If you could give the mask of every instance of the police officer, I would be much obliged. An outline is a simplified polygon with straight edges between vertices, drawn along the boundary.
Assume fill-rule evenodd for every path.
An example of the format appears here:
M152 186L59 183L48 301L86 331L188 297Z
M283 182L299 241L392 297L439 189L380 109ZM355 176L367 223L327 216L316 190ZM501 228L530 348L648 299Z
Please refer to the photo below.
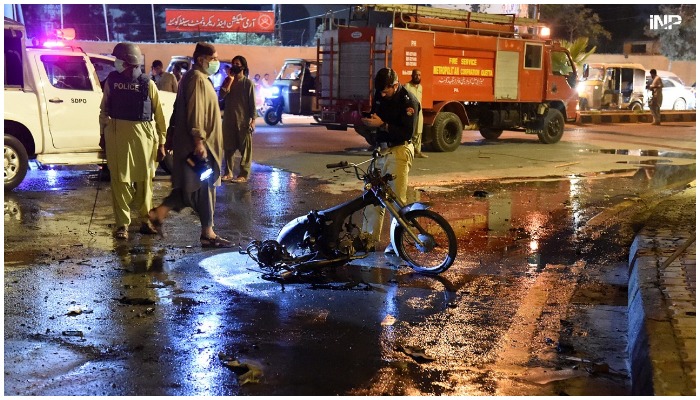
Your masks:
M393 69L383 68L377 72L374 82L375 93L370 118L363 118L362 123L371 128L377 128L377 140L385 156L380 160L378 166L381 170L382 176L388 173L396 176L389 184L401 201L406 202L406 197L408 176L414 156L414 147L411 141L418 119L418 114L421 109L418 100L399 83L398 75ZM367 207L364 212L363 231L371 235L372 243L377 244L380 239L385 210L381 207ZM385 254L396 254L391 244L385 250Z
M132 207L137 210L142 222L140 232L146 234L154 234L158 232L148 218L148 212L151 208L153 187L152 179L155 175L156 164L165 154L164 148L166 127L156 85L140 68L142 57L139 47L132 43L124 42L116 45L112 54L116 57L115 64L116 71L109 74L105 83L99 116L101 137L100 146L105 150L107 162L110 171L113 207L116 223L115 238L120 239L128 239L128 230L131 220L130 212ZM155 128L152 122L155 117Z

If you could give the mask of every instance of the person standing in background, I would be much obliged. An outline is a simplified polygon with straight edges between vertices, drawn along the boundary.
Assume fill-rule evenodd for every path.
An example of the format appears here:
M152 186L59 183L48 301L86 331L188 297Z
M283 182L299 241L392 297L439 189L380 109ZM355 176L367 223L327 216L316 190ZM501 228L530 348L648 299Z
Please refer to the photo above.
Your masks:
M412 141L414 146L415 158L425 158L429 157L422 152L422 140L423 124L422 101L423 88L421 84L421 71L413 68L411 81L405 86L407 91L413 94L421 105L421 109L418 113L418 118L416 130L412 137Z
M252 161L252 134L255 128L256 109L255 96L255 84L247 77L248 69L247 61L243 56L237 55L231 60L233 81L225 98L223 126L224 154L226 165L226 173L222 180L227 181L232 181L240 183L246 182L249 178ZM237 178L233 179L234 157L237 150L241 153L240 168Z
M100 145L106 153L107 164L110 171L113 207L117 227L114 234L117 239L128 240L128 230L131 220L131 208L137 209L142 222L140 232L144 234L155 234L158 230L151 224L148 214L152 204L153 184L156 168L156 162L162 159L166 153L164 148L166 127L156 84L145 74L141 73L140 67L142 56L140 48L132 43L122 42L115 46L112 54L116 57L115 64L116 71L110 73L105 82L99 115L100 131ZM155 130L152 122L155 118Z
M176 77L172 74L168 72L163 70L163 64L161 60L154 60L152 64L151 75L152 73L152 78L156 85L159 90L172 92L177 94L178 86L178 81Z
M660 125L661 119L660 109L663 99L663 83L661 79L657 74L656 69L651 69L650 74L652 81L647 87L648 90L651 90L651 97L649 101L649 106L652 116L653 120L652 125Z

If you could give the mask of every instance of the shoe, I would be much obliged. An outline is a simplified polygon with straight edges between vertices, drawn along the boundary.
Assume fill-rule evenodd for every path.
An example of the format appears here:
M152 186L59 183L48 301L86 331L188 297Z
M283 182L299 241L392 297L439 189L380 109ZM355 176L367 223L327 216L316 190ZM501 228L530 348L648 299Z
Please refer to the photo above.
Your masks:
M128 227L126 226L120 226L116 231L114 235L116 239L125 240L129 239L128 238Z
M221 237L217 235L213 238L206 238L200 235L200 241L202 248L229 248L235 246L232 242Z
M233 176L231 175L226 175L222 177L221 180L225 182L231 181L233 180Z
M384 253L386 255L391 255L395 256L397 255L395 250L392 244L390 242L389 245L385 248Z
M155 208L154 208L148 211L149 228L151 228L155 230L154 234L161 234L162 236L162 229L163 221L158 219L157 217L157 213ZM142 231L141 233L146 233ZM143 230L143 226L142 224L142 228Z
M149 221L143 222L140 227L139 232L142 234L150 234L148 235L158 234L159 232L150 220L150 218L149 217Z
M661 125L660 122L653 122L652 125Z
M240 176L232 180L232 182L239 183L246 183L248 178Z
M423 153L417 153L415 156L415 158L428 158L428 156Z

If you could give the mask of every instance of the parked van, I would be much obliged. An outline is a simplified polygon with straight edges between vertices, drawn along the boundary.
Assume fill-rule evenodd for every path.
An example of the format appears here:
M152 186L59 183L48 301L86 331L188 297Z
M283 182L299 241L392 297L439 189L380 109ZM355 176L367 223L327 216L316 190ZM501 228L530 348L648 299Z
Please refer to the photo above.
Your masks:
M583 76L577 86L579 97L579 110L600 109L618 109L643 110L645 102L645 68L641 64L623 63L593 63L583 65Z

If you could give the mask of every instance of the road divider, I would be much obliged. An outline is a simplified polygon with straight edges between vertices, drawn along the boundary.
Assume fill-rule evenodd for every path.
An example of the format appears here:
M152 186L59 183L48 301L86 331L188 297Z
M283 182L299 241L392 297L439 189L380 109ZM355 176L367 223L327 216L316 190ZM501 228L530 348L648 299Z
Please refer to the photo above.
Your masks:
M577 117L576 123L580 125L589 124L612 123L652 123L652 117L649 112L617 111L594 112L586 111L579 111ZM661 122L696 122L696 110L688 111L661 111Z

